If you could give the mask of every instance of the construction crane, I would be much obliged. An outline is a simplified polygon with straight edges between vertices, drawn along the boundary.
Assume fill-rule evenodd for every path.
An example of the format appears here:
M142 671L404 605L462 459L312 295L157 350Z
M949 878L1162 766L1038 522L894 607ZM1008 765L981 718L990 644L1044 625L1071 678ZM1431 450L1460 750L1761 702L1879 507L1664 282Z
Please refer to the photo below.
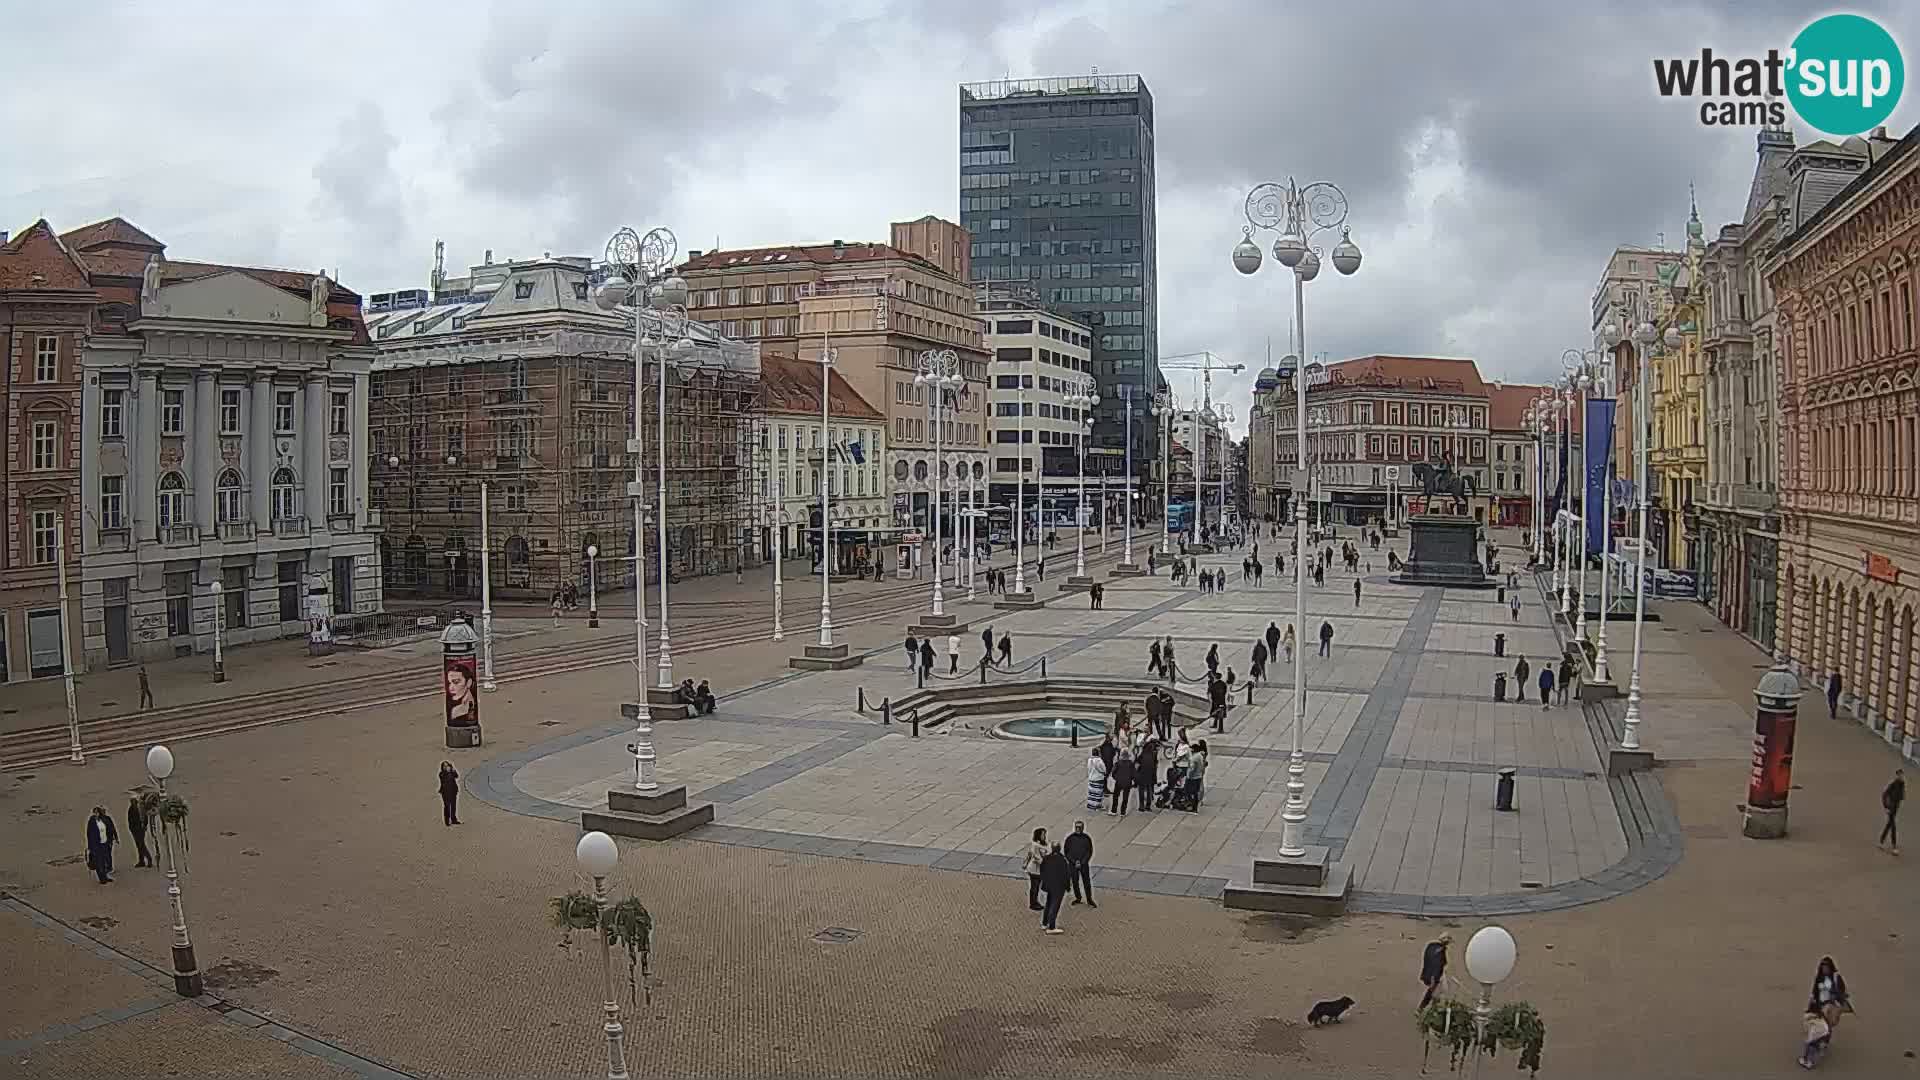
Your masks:
M1173 369L1199 372L1202 400L1195 412L1194 462L1195 494L1192 535L1197 540L1202 530L1204 519L1202 491L1204 471L1204 425L1217 420L1224 425L1232 419L1224 402L1217 410L1211 399L1211 375L1214 370L1239 374L1246 369L1244 364L1225 361L1208 350L1158 358L1158 367L1162 370ZM1166 532L1171 533L1172 476L1170 466L1170 438L1162 442L1166 458L1163 502ZM1225 482L1226 464L1223 453L1219 524L1223 526L1226 505ZM1168 417L1170 437L1172 411L1169 400Z

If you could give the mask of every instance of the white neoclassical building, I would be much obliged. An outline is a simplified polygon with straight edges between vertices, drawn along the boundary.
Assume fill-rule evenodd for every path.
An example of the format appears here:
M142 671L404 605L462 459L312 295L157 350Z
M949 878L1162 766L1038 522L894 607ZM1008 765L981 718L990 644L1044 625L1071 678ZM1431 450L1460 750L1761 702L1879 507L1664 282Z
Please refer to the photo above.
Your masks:
M367 506L367 392L372 353L355 294L318 274L169 260L163 244L118 218L70 234L102 300L83 358L83 648L89 667L211 651L218 610L227 645L312 633L321 642L351 617L382 610L377 514Z

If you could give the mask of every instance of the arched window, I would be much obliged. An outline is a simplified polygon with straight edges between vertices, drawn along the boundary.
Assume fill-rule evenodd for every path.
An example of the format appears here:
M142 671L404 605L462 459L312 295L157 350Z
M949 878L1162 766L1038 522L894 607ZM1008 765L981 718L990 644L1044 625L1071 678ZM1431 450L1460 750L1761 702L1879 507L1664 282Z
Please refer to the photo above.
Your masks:
M216 481L216 507L217 521L223 524L241 522L246 518L240 473L229 467L221 472Z
M157 522L162 529L186 524L186 485L183 475L177 471L165 474L159 479L157 495Z
M294 473L290 468L280 467L273 473L270 487L271 505L271 518L275 521L290 520L298 516L296 502Z

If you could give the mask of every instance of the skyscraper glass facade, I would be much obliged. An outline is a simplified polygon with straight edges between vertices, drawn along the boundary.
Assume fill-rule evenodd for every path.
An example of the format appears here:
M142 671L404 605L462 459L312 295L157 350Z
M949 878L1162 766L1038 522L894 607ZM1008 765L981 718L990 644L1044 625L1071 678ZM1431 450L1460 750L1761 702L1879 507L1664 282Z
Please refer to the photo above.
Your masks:
M1151 93L1138 75L1096 75L963 84L960 88L960 221L972 235L972 277L995 294L1033 298L1088 323L1093 329L1093 361L1101 398L1091 445L1123 448L1126 427L1124 394L1133 394L1134 471L1144 476L1158 451L1155 424L1144 411L1159 380L1157 364L1153 111Z

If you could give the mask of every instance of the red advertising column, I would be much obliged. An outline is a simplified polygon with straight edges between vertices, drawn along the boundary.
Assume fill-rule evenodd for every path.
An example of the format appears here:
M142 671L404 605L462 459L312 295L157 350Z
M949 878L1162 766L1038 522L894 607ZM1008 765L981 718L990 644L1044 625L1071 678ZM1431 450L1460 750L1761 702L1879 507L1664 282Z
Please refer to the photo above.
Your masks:
M445 728L445 745L450 748L469 748L481 745L480 702L476 648L478 636L467 621L456 618L442 634L443 660L442 684Z
M1777 661L1775 666L1762 677L1755 690L1757 705L1752 767L1744 815L1743 834L1749 838L1783 838L1788 832L1788 807L1797 711L1801 690L1798 680L1786 669L1784 662Z

